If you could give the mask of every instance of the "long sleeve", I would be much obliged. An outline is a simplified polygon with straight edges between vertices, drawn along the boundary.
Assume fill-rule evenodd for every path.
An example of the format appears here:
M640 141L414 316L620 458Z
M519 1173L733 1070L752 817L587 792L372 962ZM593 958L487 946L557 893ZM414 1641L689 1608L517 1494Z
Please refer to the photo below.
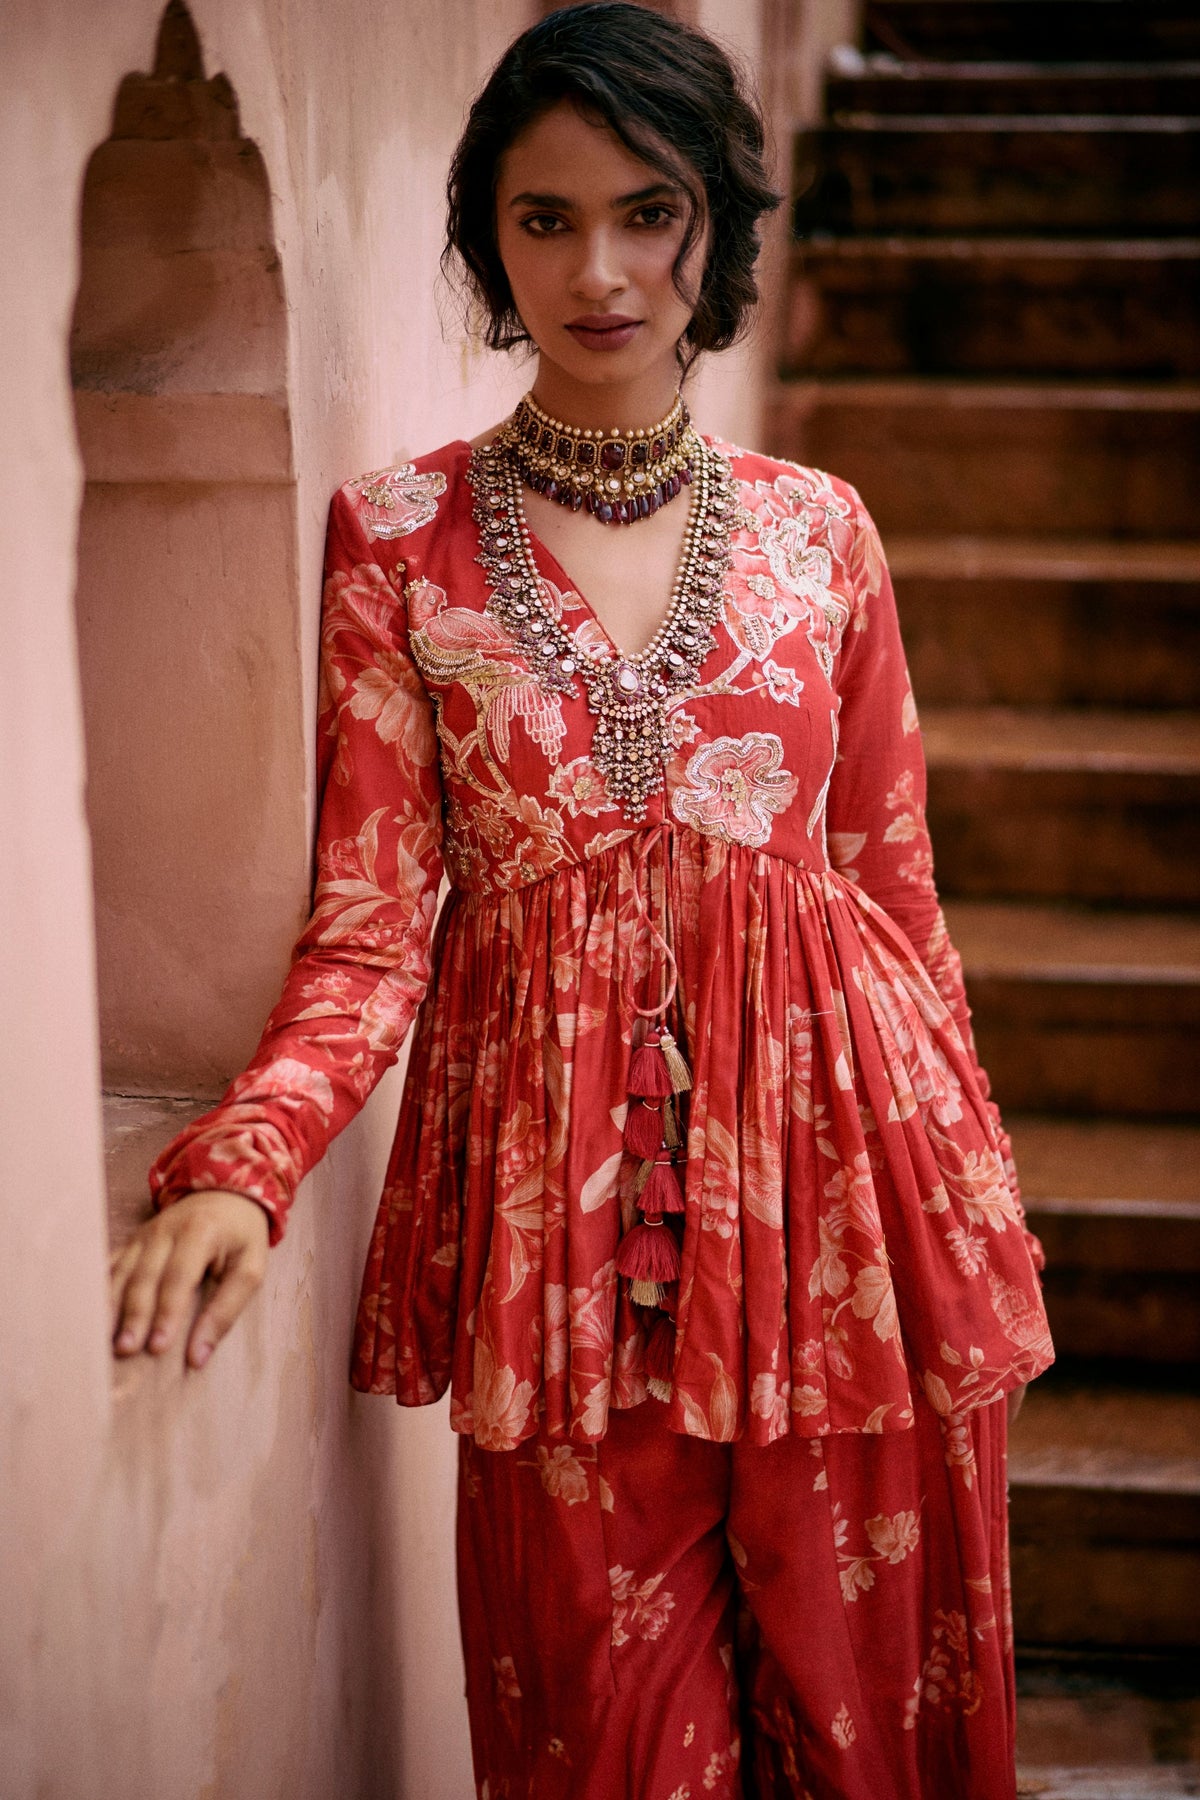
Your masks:
M893 590L879 536L857 494L858 519L851 555L852 610L834 676L841 699L838 756L830 788L827 812L831 861L889 914L912 944L953 1018L976 1068L979 1087L993 1122L1011 1191L1020 1205L1018 1183L1009 1140L975 1049L960 959L950 940L935 887L932 850L926 822L926 773L918 720L905 660ZM1045 1259L1038 1239L1025 1229L1035 1267L1042 1269Z
M429 980L429 952L441 870L441 798L432 707L408 651L400 562L390 578L372 553L348 489L335 495L329 521L321 629L321 686L317 768L320 799L313 912L295 948L290 974L247 1069L233 1081L218 1106L177 1136L150 1172L151 1191L159 1208L196 1189L226 1188L257 1200L269 1215L272 1243L281 1237L297 1184L361 1107L386 1068L395 1061Z

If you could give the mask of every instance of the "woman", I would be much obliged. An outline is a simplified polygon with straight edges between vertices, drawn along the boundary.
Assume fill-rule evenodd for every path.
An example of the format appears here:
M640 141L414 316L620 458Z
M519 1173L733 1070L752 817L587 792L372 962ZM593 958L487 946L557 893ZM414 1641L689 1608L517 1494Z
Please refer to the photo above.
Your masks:
M554 13L512 45L474 107L450 176L450 234L496 347L532 342L537 378L513 417L481 438L347 484L332 502L324 608L319 873L314 914L255 1058L216 1110L174 1140L151 1174L159 1212L115 1263L119 1352L169 1345L206 1266L220 1278L188 1341L199 1367L254 1288L299 1180L364 1100L419 1013L401 1119L364 1278L352 1377L358 1388L424 1404L450 1388L460 1446L459 1591L478 1792L610 1800L750 1793L868 1799L1013 1795L1013 1688L1006 1608L1005 1401L1051 1356L1007 1146L971 1046L961 975L932 888L919 741L882 551L857 494L838 479L715 443L693 428L678 388L695 355L731 343L753 305L758 218L776 202L762 167L762 126L713 43L642 8L613 2ZM441 872L451 892L434 931Z

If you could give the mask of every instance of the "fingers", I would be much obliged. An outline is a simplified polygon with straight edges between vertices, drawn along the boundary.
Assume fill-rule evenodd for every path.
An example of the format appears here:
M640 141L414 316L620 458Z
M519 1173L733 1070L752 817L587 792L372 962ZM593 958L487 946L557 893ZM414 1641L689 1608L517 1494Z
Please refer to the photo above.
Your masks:
M265 1259L248 1250L230 1261L213 1296L203 1308L194 1324L188 1344L187 1360L194 1369L203 1368L215 1347L226 1334L245 1306L262 1284L265 1272Z
M113 1303L116 1327L115 1348L119 1355L136 1354L146 1346L157 1311L160 1281L173 1253L174 1246L172 1236L162 1230L139 1235L118 1257L113 1277Z

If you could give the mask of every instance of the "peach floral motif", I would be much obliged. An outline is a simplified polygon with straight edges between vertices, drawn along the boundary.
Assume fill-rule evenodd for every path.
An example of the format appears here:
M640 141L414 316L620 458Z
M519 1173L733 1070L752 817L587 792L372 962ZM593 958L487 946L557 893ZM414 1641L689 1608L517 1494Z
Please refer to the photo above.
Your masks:
M967 1619L963 1613L939 1609L934 1616L931 1648L906 1704L904 1730L914 1729L922 1706L941 1711L956 1711L963 1716L973 1715L982 1704L983 1692L977 1676L970 1664Z
M254 1101L271 1100L286 1106L297 1107L307 1102L313 1104L325 1118L330 1118L334 1108L333 1087L325 1074L294 1057L281 1057L261 1067L238 1076L230 1087L229 1098L232 1102L244 1104Z
M662 1638L675 1604L673 1594L659 1591L666 1573L647 1578L639 1584L634 1571L623 1568L618 1564L608 1570L613 1601L612 1644L618 1648L636 1637L648 1642Z
M619 810L608 794L603 774L588 757L580 756L565 764L556 764L550 778L549 793L552 798L564 805L571 816L594 816Z
M496 1363L486 1343L477 1338L475 1345L473 1386L469 1401L475 1439L482 1449L506 1450L523 1436L533 1397L532 1384L527 1380L518 1381L514 1369Z
M798 780L782 768L784 744L776 734L750 732L740 739L721 737L701 747L690 757L682 781L672 797L672 809L678 821L731 843L753 846L765 843L771 834L772 816L785 811L797 794Z
M918 1516L914 1511L902 1511L890 1516L882 1515L866 1520L864 1528L877 1554L891 1564L899 1563L918 1546L920 1535Z
M847 1705L843 1702L831 1724L831 1729L834 1741L842 1750L849 1749L856 1739L857 1733Z
M381 741L394 747L398 759L421 766L432 763L436 755L436 738L431 728L422 686L408 659L379 651L374 661L355 678L349 708L355 717L374 721Z
M516 1673L514 1660L510 1655L492 1659L497 1699L521 1699L523 1696Z
M562 1499L568 1507L587 1500L589 1489L587 1472L569 1445L556 1445L552 1451L542 1444L537 1447L537 1465L543 1488L550 1497Z
M789 1407L789 1391L786 1383L780 1383L775 1376L768 1372L763 1372L756 1377L751 1390L751 1412L767 1421L775 1435L780 1435L786 1430Z

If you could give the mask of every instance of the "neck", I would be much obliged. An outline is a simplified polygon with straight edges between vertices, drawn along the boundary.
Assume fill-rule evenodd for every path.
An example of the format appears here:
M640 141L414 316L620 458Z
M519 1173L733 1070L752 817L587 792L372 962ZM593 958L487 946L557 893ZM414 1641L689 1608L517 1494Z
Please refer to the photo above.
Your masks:
M624 383L585 384L574 380L542 360L532 390L535 401L547 414L567 425L599 431L627 430L654 425L670 412L679 390L679 373L673 362L670 370L644 374Z

